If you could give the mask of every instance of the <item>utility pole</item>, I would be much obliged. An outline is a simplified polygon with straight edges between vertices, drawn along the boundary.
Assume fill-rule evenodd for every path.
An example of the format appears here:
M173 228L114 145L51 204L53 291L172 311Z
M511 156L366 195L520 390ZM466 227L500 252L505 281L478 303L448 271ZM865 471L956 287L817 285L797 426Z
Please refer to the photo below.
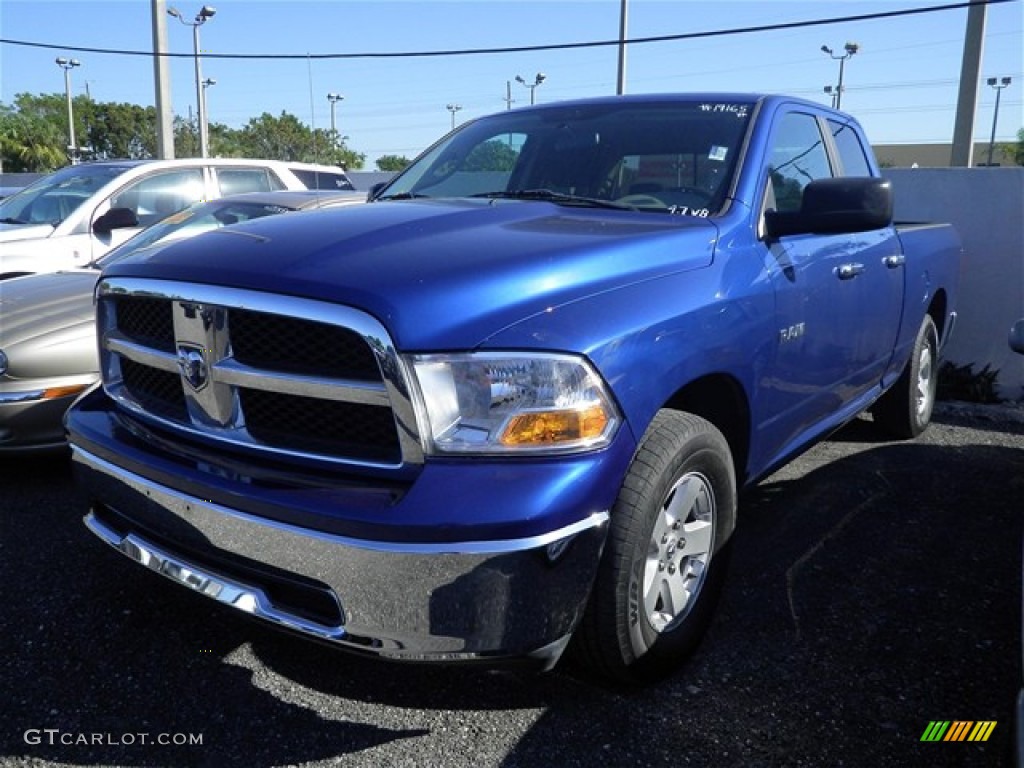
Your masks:
M514 101L511 94L511 80L506 80L506 97L503 99L506 103L506 109L510 111L511 106Z
M157 116L157 158L162 159L173 159L175 155L174 150L173 113L168 58L164 55L167 51L166 0L151 0L154 84L155 92L155 104Z
M616 95L623 95L625 91L626 65L627 12L627 0L621 0L620 13L619 46L618 44L618 63L617 86Z
M973 164L974 123L980 84L980 74L987 9L985 3L975 0L969 5L960 80L951 157L951 167L969 167Z

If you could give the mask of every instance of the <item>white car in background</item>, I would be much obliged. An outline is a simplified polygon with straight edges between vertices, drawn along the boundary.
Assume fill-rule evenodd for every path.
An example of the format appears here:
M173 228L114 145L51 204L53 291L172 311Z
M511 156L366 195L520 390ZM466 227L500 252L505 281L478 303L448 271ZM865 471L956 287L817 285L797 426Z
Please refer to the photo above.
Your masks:
M87 265L151 224L194 203L240 193L311 189L354 193L354 187L342 169L336 166L239 158L196 158L168 160L106 161L69 166L40 179L19 192L0 200L0 280L26 274L51 272Z

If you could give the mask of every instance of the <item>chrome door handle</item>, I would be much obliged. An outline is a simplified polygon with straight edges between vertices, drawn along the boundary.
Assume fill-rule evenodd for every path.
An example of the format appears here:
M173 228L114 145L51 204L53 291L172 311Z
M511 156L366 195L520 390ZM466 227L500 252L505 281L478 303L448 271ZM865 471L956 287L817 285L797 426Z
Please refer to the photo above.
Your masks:
M901 254L890 255L883 258L883 263L887 268L894 269L904 265L906 260L905 255Z
M863 264L859 263L849 263L838 266L836 273L840 280L849 280L864 272L865 268Z

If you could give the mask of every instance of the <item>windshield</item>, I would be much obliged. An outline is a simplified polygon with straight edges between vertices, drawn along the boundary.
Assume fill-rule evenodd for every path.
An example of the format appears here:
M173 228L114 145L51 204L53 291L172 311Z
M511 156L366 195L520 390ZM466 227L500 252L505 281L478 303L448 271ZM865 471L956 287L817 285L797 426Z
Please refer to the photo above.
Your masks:
M154 244L185 238L233 224L289 211L291 208L274 204L255 202L229 202L221 200L197 203L183 210L168 216L106 254L90 266L101 269Z
M100 188L127 170L128 166L114 165L76 165L64 168L39 180L17 193L0 201L0 222L7 224L47 224L55 226L68 217Z
M509 111L471 122L436 144L379 193L376 199L479 197L543 199L565 205L596 205L700 216L714 215L723 209L754 103L716 103L645 100L562 105L519 111Z

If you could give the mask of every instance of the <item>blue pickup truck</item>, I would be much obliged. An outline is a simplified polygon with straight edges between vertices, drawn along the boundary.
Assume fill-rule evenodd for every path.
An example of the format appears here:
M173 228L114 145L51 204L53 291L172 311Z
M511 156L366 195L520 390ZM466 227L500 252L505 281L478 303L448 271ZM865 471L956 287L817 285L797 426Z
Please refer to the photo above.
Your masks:
M66 419L75 469L92 502L84 524L118 551L184 586L280 626L362 653L395 660L554 665L565 651L600 678L639 685L669 674L699 642L721 590L741 491L865 410L890 435L911 438L928 427L935 395L938 355L954 324L961 245L951 226L935 224L893 225L891 184L881 178L862 130L849 115L784 96L699 94L614 97L530 107L473 120L444 137L360 207L255 221L178 243L107 269L96 290L102 386L81 397Z

